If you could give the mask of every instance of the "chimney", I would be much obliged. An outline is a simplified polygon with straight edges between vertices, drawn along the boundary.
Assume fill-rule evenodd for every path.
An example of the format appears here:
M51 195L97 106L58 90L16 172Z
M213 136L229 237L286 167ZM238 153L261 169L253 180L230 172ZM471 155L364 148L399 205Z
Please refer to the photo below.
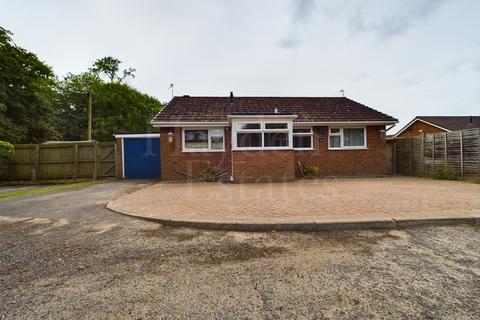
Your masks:
M234 101L234 99L233 92L230 92L230 103L233 103Z

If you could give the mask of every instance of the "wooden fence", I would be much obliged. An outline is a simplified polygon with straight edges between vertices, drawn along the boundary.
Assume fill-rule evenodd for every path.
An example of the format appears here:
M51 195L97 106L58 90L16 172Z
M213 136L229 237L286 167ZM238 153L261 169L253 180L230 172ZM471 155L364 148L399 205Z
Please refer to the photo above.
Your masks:
M115 142L109 142L67 143L63 142L62 143L42 144L25 144L15 145L15 152L14 157L10 163L8 179L13 180L69 179L86 178L95 179L105 177L111 177L115 176Z
M480 129L470 129L445 133L425 134L416 137L406 138L400 138L390 141L393 145L392 151L393 169L393 174L410 175L424 175L433 170L441 169L446 163L462 178L466 175L475 175L480 174Z

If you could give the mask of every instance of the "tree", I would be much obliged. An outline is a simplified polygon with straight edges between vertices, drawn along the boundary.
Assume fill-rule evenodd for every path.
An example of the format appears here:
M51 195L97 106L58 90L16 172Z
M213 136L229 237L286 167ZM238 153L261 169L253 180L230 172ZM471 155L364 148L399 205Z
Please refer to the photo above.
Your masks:
M36 55L16 45L11 38L12 33L0 26L0 139L14 143L41 142L58 136L53 127L54 120L52 104L54 91L55 79L51 68L38 59Z
M89 70L93 73L100 77L101 73L107 76L111 83L116 81L121 83L124 79L130 76L133 78L136 76L134 74L137 70L132 68L124 69L120 74L120 65L122 62L118 59L109 56L96 60L93 65Z
M92 138L101 141L113 140L113 134L117 132L145 132L151 129L150 121L153 117L163 106L157 99L141 93L128 85L117 82L107 83L101 80L97 75L90 73L84 73L79 75L68 74L59 84L57 98L57 130L63 134L62 138L66 140L79 140L86 139L87 133L87 93L92 91L93 99L93 128Z

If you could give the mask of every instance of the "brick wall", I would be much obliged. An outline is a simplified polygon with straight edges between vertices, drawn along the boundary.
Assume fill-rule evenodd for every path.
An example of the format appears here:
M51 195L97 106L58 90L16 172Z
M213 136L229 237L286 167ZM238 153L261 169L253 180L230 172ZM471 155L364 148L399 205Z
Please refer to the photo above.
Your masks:
M217 171L226 170L226 179L232 174L235 182L251 182L290 181L301 175L298 165L298 160L304 165L317 165L320 170L319 174L325 176L335 176L378 175L389 174L387 146L384 135L380 131L386 128L382 126L367 126L367 150L328 150L328 127L313 127L314 135L313 139L315 150L301 151L231 151L230 141L231 137L231 128L225 127L225 152L206 152L182 153L182 128L161 128L161 171L162 179L173 180L189 179L178 172L182 172L199 176L204 169L211 168ZM169 131L174 133L174 142L169 144L167 140ZM233 174L231 162L233 154Z
M203 170L210 168L218 172L222 170L227 170L226 178L230 177L230 136L231 138L230 128L226 127L224 135L226 152L190 152L186 153L182 152L182 128L161 128L160 134L161 174L162 179L171 180L178 180L187 179L189 177L178 172L182 172L196 176L200 176ZM173 143L168 143L168 132L174 133L174 139Z
M233 177L235 182L278 182L291 181L295 179L295 155L293 150L283 151L274 150L270 151L234 151L232 156L233 164Z
M424 133L430 133L445 132L445 131L439 128L430 125L421 121L416 121L413 123L401 133L398 137L403 137L401 138L408 137L417 136L421 134L420 130L423 130Z
M295 151L295 164L299 161L304 165L314 165L319 167L319 175L328 176L346 176L369 175L381 175L388 174L390 171L388 166L387 147L386 141L380 130L384 130L385 126L367 126L367 149L363 150L328 150L328 127L313 127L314 136L313 139L315 150L301 151ZM299 167L296 164L295 168L297 176L301 176Z

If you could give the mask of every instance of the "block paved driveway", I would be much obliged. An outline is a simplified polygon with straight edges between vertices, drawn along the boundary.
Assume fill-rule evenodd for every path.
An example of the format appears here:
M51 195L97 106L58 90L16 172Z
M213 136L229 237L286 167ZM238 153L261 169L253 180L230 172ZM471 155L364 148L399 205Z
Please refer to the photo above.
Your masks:
M112 207L117 208L124 212L145 216L176 220L228 223L293 223L364 220L383 218L404 219L427 218L480 217L480 185L465 182L451 181L442 181L420 178L390 177L370 179L346 179L304 180L287 183L237 184L199 183L177 183L173 184L159 183L125 196L112 202Z

